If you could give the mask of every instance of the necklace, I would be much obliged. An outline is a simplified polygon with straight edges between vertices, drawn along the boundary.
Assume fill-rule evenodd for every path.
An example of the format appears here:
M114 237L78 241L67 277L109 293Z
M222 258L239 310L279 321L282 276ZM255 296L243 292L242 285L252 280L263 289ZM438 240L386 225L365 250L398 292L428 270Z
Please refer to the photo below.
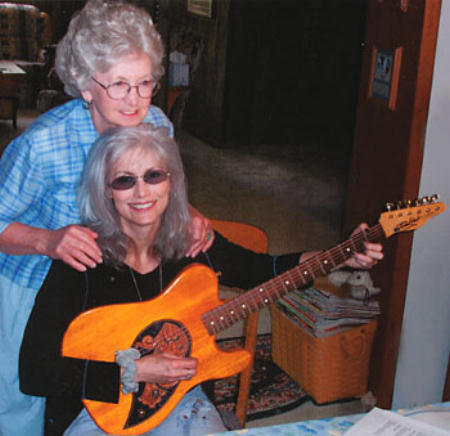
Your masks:
M128 266L129 271L131 275L134 286L137 294L140 301L143 301L142 294L141 294L139 286L138 286L136 278L134 272L130 266ZM160 263L158 267L159 273L159 278L160 290L160 294L162 291L162 264Z

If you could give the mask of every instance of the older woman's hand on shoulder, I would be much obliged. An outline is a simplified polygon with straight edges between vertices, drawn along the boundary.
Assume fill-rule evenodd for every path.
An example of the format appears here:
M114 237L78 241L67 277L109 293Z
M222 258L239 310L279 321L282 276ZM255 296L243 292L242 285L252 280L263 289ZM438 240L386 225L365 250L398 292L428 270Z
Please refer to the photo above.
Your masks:
M102 262L102 256L101 251L96 242L97 234L89 228L77 225L71 225L55 230L48 230L44 232L46 236L42 241L43 245L42 252L53 259L60 259L75 269L81 272L85 271L87 267L94 268L97 264Z
M200 252L204 252L208 250L211 246L214 240L214 233L211 226L210 221L205 217L197 210L193 206L189 205L189 210L191 217L191 233L190 246L186 254L189 257L196 257Z
M94 268L97 264L102 262L102 253L96 241L97 235L94 231L79 225L71 225L55 230L34 227L18 222L13 222L0 235L0 251L13 255L25 255L34 254L47 256L53 259L60 259L74 268L79 271L85 271L87 267Z

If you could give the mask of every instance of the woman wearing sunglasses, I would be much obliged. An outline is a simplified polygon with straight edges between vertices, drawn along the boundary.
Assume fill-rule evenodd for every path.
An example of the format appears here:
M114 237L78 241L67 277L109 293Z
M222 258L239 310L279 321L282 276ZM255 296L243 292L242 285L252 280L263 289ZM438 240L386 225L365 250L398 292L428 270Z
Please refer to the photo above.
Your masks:
M220 284L248 289L273 277L274 269L279 273L295 266L309 254L292 253L275 257L265 254L258 254L231 243L217 234L210 249L193 259L186 257L189 241L189 218L183 169L177 146L164 129L144 124L137 127L117 128L104 133L90 149L79 192L79 207L83 224L97 234L104 261L95 268L79 272L60 261L54 261L38 296L27 326L21 351L20 366L21 388L26 394L47 396L46 435L86 436L103 434L82 406L81 397L112 403L117 400L121 384L128 392L137 390L139 382L157 383L158 386L191 378L197 371L197 361L190 357L178 357L172 354L171 343L161 342L169 351L144 355L134 348L120 351L115 363L110 363L64 358L60 355L62 337L72 319L82 312L97 306L148 300L160 294L186 266L193 262L206 264L219 274ZM178 405L160 425L146 434L153 436L179 434L196 436L225 430L218 414L198 386L185 395ZM356 254L346 262L350 266L372 265L382 258L381 244L366 244L366 254ZM193 293L203 292L201 288L188 290ZM121 319L123 328L131 321ZM155 330L153 338L161 333Z
M88 228L80 226L75 197L76 188L90 147L102 132L114 126L135 126L145 121L172 129L171 124L160 109L151 104L163 71L162 63L164 51L160 37L147 11L119 1L89 0L83 9L72 18L67 33L58 45L55 68L72 100L40 116L30 128L12 142L3 154L0 166L0 313L0 335L2 339L0 350L0 434L9 436L40 435L43 421L43 403L41 399L26 397L21 394L18 386L17 363L20 341L37 291L42 284L52 259L60 259L79 271L94 267L101 262L103 254L97 242L97 234ZM202 249L207 249L213 240L209 222L192 208L192 230L188 254L195 255Z

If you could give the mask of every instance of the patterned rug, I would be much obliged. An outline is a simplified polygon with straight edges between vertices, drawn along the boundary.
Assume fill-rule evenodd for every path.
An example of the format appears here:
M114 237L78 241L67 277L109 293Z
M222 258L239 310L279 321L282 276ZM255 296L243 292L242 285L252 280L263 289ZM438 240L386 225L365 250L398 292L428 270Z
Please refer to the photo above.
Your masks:
M252 376L247 416L248 421L283 413L298 406L310 398L297 383L293 380L271 360L271 334L258 336ZM238 381L238 375L215 381L214 390L214 403L219 410L225 411L234 409L237 397ZM222 349L228 350L243 345L243 338L235 338L218 341L218 345Z

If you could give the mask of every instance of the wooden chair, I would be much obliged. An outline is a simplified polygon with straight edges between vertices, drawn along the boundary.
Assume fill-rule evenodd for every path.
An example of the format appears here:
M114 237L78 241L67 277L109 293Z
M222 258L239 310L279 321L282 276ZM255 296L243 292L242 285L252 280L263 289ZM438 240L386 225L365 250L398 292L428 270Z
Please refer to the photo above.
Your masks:
M238 222L217 220L211 220L212 227L232 242L236 243L244 247L260 253L266 253L268 249L268 237L262 230L254 226ZM252 357L250 365L240 373L240 379L238 397L236 407L236 415L243 429L246 424L246 418L251 379L251 375L253 367L253 361L257 337L258 319L259 314L257 312L252 314L247 318L245 328L245 343L244 348L250 353Z

